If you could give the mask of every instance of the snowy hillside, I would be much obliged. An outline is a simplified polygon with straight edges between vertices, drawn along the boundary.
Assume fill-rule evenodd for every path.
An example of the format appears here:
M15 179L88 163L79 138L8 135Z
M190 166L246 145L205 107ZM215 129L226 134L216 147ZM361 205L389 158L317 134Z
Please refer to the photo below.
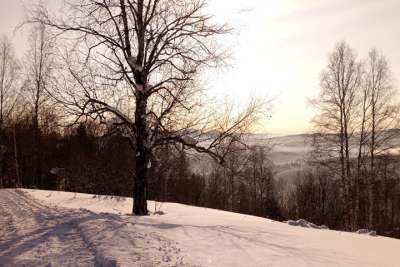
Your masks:
M24 263L30 266L56 266L68 259L77 261L71 266L87 266L88 262L96 262L100 266L178 266L399 266L400 258L400 240L334 231L298 227L257 217L204 208L195 207L171 203L162 203L161 210L166 214L141 217L133 217L126 214L131 211L132 199L126 198L34 190L1 190L0 195L0 235L0 260L3 264ZM155 203L149 202L150 210L154 211Z

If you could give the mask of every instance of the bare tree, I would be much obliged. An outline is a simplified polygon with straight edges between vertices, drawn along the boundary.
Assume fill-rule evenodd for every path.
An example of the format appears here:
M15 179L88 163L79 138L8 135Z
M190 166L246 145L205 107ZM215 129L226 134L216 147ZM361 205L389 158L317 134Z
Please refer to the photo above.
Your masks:
M65 16L54 17L42 6L32 12L30 22L38 22L53 28L59 35L64 36L64 41L71 44L66 54L69 72L73 79L64 78L70 89L52 93L54 97L69 108L71 114L105 120L114 117L114 123L121 128L135 152L136 158L133 213L139 215L147 214L147 175L153 148L167 144L179 144L184 148L210 154L216 159L223 160L225 150L218 149L221 144L231 144L240 137L240 133L249 127L259 105L253 104L243 112L221 116L215 121L215 112L199 112L200 108L205 106L197 82L200 71L207 67L218 67L225 57L224 51L218 48L217 36L230 32L225 25L214 24L212 17L203 14L205 2L201 0L81 0L73 2L66 2Z
M263 215L266 211L266 205L268 201L274 198L273 185L274 174L273 171L273 164L269 158L270 148L266 146L252 146L249 151L249 158L247 166L247 182L248 182L251 195L251 204L250 211L254 214Z
M314 162L325 165L342 180L342 189L345 218L344 225L349 228L366 227L374 228L376 226L379 201L378 196L381 182L377 175L382 176L387 185L389 168L381 168L377 171L376 159L384 163L391 150L397 144L394 140L398 135L397 129L399 125L398 115L399 109L395 99L395 91L392 84L392 78L388 64L384 56L378 53L376 49L371 50L367 58L363 63L358 62L354 54L347 44L341 42L332 55L327 69L323 74L321 80L321 96L313 103L321 110L319 115L314 122L318 133L314 135Z
M226 208L233 212L236 211L237 201L237 197L236 193L239 182L243 180L243 173L249 161L249 157L246 152L247 152L247 146L238 144L226 154L224 159L225 163L223 166L217 165L216 168L221 168L221 178L224 179L226 185L224 189L225 189L228 203Z
M359 111L357 114L359 121L358 145L357 160L357 164L355 172L354 190L355 200L353 203L354 213L354 229L358 226L360 218L360 200L362 193L360 188L361 180L365 174L364 166L366 158L366 145L368 141L370 134L368 131L367 121L368 119L368 114L370 107L369 98L370 92L370 88L369 88L364 81L361 87L360 86L359 94L360 104ZM365 72L363 72L363 82L365 79Z
M351 156L351 139L354 135L355 127L354 123L355 119L356 111L359 102L357 98L362 76L361 64L357 60L354 52L345 42L341 42L335 48L329 59L328 65L321 75L321 89L319 97L312 102L319 110L319 115L315 118L314 123L315 128L318 133L314 135L314 145L315 149L314 154L316 161L332 164L336 162L335 159L339 159L339 164L331 166L331 170L340 170L337 174L341 179L342 183L343 197L344 204L346 208L345 214L347 218L346 224L348 227L351 210L350 196L352 185ZM327 159L322 162L321 158Z
M32 27L29 39L29 48L25 56L24 62L26 79L24 90L26 94L26 99L30 106L32 113L32 122L34 146L34 159L35 171L33 175L33 184L41 185L42 179L42 167L41 153L42 155L41 138L40 115L45 104L49 97L47 92L52 82L52 78L55 61L54 60L54 40L47 31L44 24L37 24Z
M10 41L7 37L4 36L0 38L0 186L1 188L3 183L4 167L4 157L7 149L5 143L5 137L4 133L6 125L9 121L16 103L16 99L18 95L17 91L18 89L18 79L17 81L18 69L19 69L17 61L15 57L12 45Z
M398 106L395 101L395 91L391 81L393 81L388 63L385 57L376 50L378 49L372 49L369 53L367 58L366 65L365 87L368 94L367 100L369 108L367 111L367 117L366 122L369 135L366 146L369 154L369 194L370 198L369 222L370 227L374 226L375 217L377 216L375 198L374 194L376 177L376 157L388 153L390 149L397 145L392 141L397 136L397 132L392 130L399 127L398 110Z

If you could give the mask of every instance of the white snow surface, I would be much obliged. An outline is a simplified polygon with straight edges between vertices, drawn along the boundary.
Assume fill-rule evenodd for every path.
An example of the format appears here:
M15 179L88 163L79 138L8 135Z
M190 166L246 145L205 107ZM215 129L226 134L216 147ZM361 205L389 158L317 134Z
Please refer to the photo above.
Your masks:
M379 236L375 237L353 233L298 227L258 217L173 203L162 203L161 210L166 214L138 217L128 215L132 207L132 198L97 196L86 194L23 189L25 190L0 190L0 212L8 216L0 216L0 263L27 263L27 266L43 266L29 263L50 262L50 266L68 266L71 256L78 261L70 266L257 266L399 266L400 258L400 240ZM149 200L149 209L153 211L156 203ZM46 243L48 250L42 250ZM51 257L55 255L59 255L56 260ZM17 211L19 206L25 210ZM37 234L41 238L33 238ZM68 264L58 264L63 261ZM18 203L23 200L23 205Z

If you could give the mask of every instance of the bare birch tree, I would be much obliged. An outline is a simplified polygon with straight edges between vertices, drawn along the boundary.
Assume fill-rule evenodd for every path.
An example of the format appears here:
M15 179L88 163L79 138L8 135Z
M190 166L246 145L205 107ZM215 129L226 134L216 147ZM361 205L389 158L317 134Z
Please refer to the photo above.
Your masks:
M6 37L4 36L0 38L0 186L1 188L3 183L4 167L4 159L7 148L5 142L5 137L4 133L6 125L8 124L15 106L16 102L18 86L18 71L19 67L16 59L14 53L13 47L11 41Z
M369 108L367 112L366 126L369 134L366 145L369 156L369 175L370 179L369 184L369 226L373 227L375 223L377 214L376 207L376 198L374 192L376 187L375 183L377 179L376 168L376 157L388 153L396 144L393 142L397 135L396 131L391 131L399 127L398 110L398 106L395 101L396 92L393 86L393 80L388 63L385 57L376 50L378 49L372 49L368 55L366 63L365 87L368 94L367 100Z
M351 140L356 129L354 123L356 114L357 106L360 102L357 98L359 88L361 84L362 72L361 65L358 61L353 50L345 42L341 42L335 48L330 56L328 64L321 76L321 89L319 97L312 102L319 110L319 115L315 118L314 123L315 128L318 133L314 135L314 154L316 161L321 162L321 158L326 160L322 161L330 164L331 168L340 178L342 182L342 187L343 199L345 207L346 224L348 227L351 214L351 208L350 197L352 186L351 149ZM331 164L336 162L337 158L340 164Z
M41 185L42 179L42 167L41 153L42 155L41 138L40 115L45 104L49 97L48 91L54 77L52 77L55 62L54 59L54 40L47 31L44 24L37 24L32 27L29 38L29 47L24 61L26 80L24 88L26 98L32 112L32 120L34 148L34 161L35 171L33 175L33 184Z
M321 95L313 102L320 110L320 114L314 121L317 134L314 135L314 161L327 167L342 180L343 201L345 217L344 224L346 228L368 227L373 228L377 225L379 183L381 183L379 176L388 177L387 170L377 169L377 158L384 160L390 157L391 149L397 145L394 140L399 136L396 130L399 126L399 108L396 102L392 76L387 61L383 55L372 49L364 62L358 62L352 50L344 43L340 43L331 56L327 69L323 73L321 80Z

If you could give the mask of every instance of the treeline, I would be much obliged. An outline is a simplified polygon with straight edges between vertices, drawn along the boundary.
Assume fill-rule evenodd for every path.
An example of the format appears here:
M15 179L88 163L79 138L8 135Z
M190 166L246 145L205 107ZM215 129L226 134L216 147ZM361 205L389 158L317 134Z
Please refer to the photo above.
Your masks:
M40 176L33 175L38 167L34 160L36 151L33 145L32 122L28 115L25 119L15 121L3 131L3 153L1 183L1 187L17 187L34 188L114 195L131 197L133 184L131 177L134 172L134 156L131 152L128 140L121 133L97 123L91 122L65 128L41 129L40 134L41 151L39 167L41 171ZM256 146L249 149L238 149L233 153L227 156L225 165L219 164L204 156L199 160L206 161L209 166L206 172L193 171L194 167L200 155L195 153L189 155L175 146L159 148L151 160L149 183L148 198L163 202L174 202L220 209L250 214L277 219L281 219L280 210L275 193L273 166L268 157L268 150L260 146Z
M347 225L346 213L347 205L344 201L342 183L329 170L322 168L308 168L300 172L295 183L294 188L287 196L284 208L287 212L287 218L304 218L314 223L327 225L332 229L352 231L360 229L368 229L377 231L378 234L393 237L400 238L400 177L398 168L400 159L398 156L379 156L377 171L379 175L375 181L373 192L374 198L372 203L375 216L374 224L370 225L368 217L371 203L369 194L370 190L369 182L366 178L358 181L359 192L350 196L351 203L358 206L351 209L357 209L358 217L351 217L351 224Z
M353 230L357 228L369 228L387 236L399 237L400 212L400 179L398 166L400 158L397 156L382 155L376 158L378 175L374 185L374 208L378 216L372 228L368 223L369 185L367 179L360 180L358 196L359 214L357 225L351 229L346 225L341 179L335 178L334 174L324 166L315 166L302 167L292 185L275 179L275 167L269 158L270 148L264 146L237 149L226 157L226 164L220 165L209 158L193 153L190 155L174 146L160 148L151 160L148 197L160 202L176 202L191 205L227 210L284 221L300 217L318 224L324 224L333 229ZM60 190L132 197L132 173L134 173L134 155L130 152L129 143L121 133L94 122L82 123L67 128L49 127L49 125L58 125L48 117L48 122L41 125L40 143L42 144L40 166L41 176L31 175L37 170L36 162L32 160L36 152L33 146L32 123L29 115L14 121L3 130L2 143L3 157L2 158L1 186ZM195 167L200 162L209 168Z
M312 171L307 174L300 185L306 193L297 197L301 199L306 195L317 198L309 203L319 202L313 211L307 210L317 217L333 216L332 221L338 229L355 230L362 228L377 230L381 233L391 234L394 230L398 234L400 223L399 212L400 208L399 167L399 129L400 115L397 94L389 64L385 56L376 49L372 49L364 59L359 59L353 49L346 42L341 42L335 48L329 58L327 66L321 74L320 87L320 95L312 102L318 110L318 114L313 122L315 131L312 142L313 148L309 160ZM326 204L330 207L325 213Z

